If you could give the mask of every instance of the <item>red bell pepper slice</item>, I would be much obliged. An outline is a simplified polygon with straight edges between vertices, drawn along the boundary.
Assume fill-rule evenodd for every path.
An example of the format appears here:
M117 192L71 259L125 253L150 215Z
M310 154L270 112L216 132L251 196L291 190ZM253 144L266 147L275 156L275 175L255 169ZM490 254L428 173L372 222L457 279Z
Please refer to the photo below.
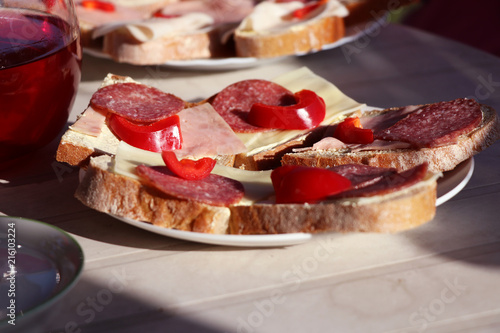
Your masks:
M320 0L316 1L301 1L308 4L303 7L295 10L289 14L288 14L283 18L286 20L290 20L295 19L302 20L307 18L311 12L312 12L321 6L327 3L329 1L327 0ZM291 2L288 0L289 1L284 0L276 1L278 2Z
M165 14L161 11L163 10L157 10L153 15L153 17L160 18L170 19L173 18L177 18L181 16L180 14Z
M203 158L198 160L184 159L179 160L173 151L162 151L162 158L169 170L179 177L188 180L197 180L202 179L208 176L216 165L216 160L208 157Z
M302 166L281 166L271 172L271 178L276 196L276 203L313 203L325 199L329 196L345 191L351 187L351 181L348 179L328 169Z
M43 3L46 5L47 9L52 9L54 7L55 3L56 0L43 0Z
M113 3L105 2L107 1L93 0L83 0L81 3L82 6L88 9L95 9L104 11L109 12L113 12L115 11L115 7Z
M154 152L161 152L165 150L181 149L182 145L182 138L180 128L180 119L177 114L150 124L140 124L130 121L125 118L115 114L111 114L108 124L111 129L120 139L133 146L142 149Z
M324 119L326 114L326 106L324 100L314 92L309 90L302 90L294 94L297 103L293 105L285 106L266 105L261 103L255 103L251 108L247 120L250 124L266 128L279 129L309 129L317 127Z
M315 3L309 4L307 5L302 8L295 10L292 14L293 17L299 19L303 19L307 17L311 12L315 10L322 5L327 3L329 1L327 0L320 0Z
M374 142L374 137L372 129L363 129L361 125L360 120L357 116L352 118L347 118L342 122L338 124L334 132L333 137L334 137L345 143L362 144L368 144Z

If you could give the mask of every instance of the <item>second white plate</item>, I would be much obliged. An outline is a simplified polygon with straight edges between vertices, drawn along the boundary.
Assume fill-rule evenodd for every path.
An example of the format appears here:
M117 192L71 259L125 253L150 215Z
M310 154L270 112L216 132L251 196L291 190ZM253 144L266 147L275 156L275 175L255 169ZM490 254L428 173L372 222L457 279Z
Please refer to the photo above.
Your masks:
M301 56L339 47L355 40L367 32L367 30L357 29L349 33L344 37L333 43L325 45L319 50L313 50L309 52L287 56L268 58L238 57L218 58L183 60L173 60L155 65L186 70L234 70L260 66L275 62L288 57ZM84 52L92 56L100 58L111 59L111 57L99 50L88 48L84 48Z

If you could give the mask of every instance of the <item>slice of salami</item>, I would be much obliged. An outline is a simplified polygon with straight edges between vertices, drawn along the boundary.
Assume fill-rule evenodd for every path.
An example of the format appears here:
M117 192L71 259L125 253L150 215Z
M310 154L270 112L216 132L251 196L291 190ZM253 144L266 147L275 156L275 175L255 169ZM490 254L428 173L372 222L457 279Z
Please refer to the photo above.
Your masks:
M378 181L383 178L397 173L396 169L392 168L383 168L359 164L346 164L332 167L329 169L349 179L351 183L353 189L364 187L372 184Z
M340 193L334 197L337 198L343 198L366 197L391 193L406 188L423 180L427 173L428 167L427 163L425 163L400 173L395 172L391 172L377 178L375 182L370 183L365 186L360 187Z
M92 107L98 110L114 113L135 122L148 123L154 122L176 114L184 108L185 102L181 99L171 94L166 93L155 88L141 84L128 82L110 85L102 88L93 94L90 103Z
M458 99L448 102L442 102L428 105L410 114L390 127L380 132L377 136L377 139L406 142L417 148L425 148L436 147L455 143L460 135L466 134L478 126L482 120L482 114L480 106L476 101L469 99Z
M238 202L244 197L244 189L241 183L232 179L218 175L212 174L205 178L200 180L186 180L172 175L167 167L150 167L143 165L139 165L136 170L139 176L147 183L151 186L168 195L176 198L200 202L215 206L228 206Z
M277 84L270 81L253 79L255 80L246 80L237 82L226 87L215 96L211 103L215 110L219 113L235 132L257 132L271 130L249 124L246 120L249 112L253 104L258 103L262 103L268 105L291 105L296 103L293 93L287 89Z
M361 117L360 120L362 127L372 129L375 136L379 135L379 133L403 119L409 114L418 110L421 106L404 106L406 107L393 108L386 112L382 111L381 113L373 115L371 114L367 116L366 115Z

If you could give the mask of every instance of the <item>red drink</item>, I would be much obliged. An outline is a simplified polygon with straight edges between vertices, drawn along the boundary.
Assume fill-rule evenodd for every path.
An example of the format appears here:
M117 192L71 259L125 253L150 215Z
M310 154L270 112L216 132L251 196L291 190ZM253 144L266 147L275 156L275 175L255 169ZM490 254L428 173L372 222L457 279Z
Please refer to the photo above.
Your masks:
M81 51L79 41L72 32L69 24L58 17L35 11L0 8L0 163L30 152L45 145L57 136L66 123L75 97L81 74Z

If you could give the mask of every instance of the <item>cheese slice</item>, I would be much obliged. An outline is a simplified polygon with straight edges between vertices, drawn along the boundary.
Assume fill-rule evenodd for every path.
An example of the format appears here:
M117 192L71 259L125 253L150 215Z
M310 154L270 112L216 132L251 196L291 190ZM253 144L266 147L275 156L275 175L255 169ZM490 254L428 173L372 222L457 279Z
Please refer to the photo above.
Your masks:
M212 173L237 180L243 184L245 191L245 195L240 204L245 205L250 205L256 202L265 200L274 195L274 190L270 176L272 171L250 171L218 165L217 164ZM118 174L137 180L140 180L135 171L136 167L140 165L157 166L166 166L160 153L151 152L134 147L122 141L119 144L114 160L113 171Z
M320 125L327 125L339 120L344 116L364 107L366 105L357 102L343 93L334 85L328 81L314 73L306 67L301 68L290 72L277 77L272 81L284 87L293 92L297 92L304 89L312 90L324 99L326 106L326 114L325 118ZM277 130L272 131L253 133L236 133L248 148L247 155L252 155L272 148L291 140L292 139L306 134L311 130Z
M122 141L119 142L114 161L114 172L118 174L132 178L139 181L139 177L136 175L135 168L140 165L155 166L165 166L165 164L160 153L153 152L136 148Z

